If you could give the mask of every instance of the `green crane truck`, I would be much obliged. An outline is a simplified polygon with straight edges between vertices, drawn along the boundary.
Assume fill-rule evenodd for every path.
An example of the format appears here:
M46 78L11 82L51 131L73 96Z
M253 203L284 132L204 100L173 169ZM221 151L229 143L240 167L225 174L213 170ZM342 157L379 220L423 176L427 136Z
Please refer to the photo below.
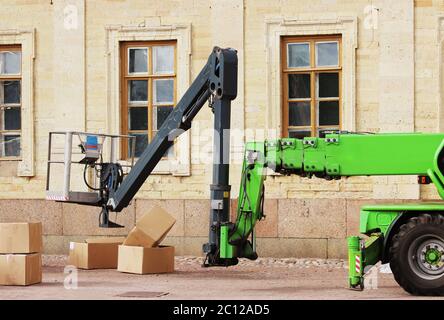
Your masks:
M47 199L101 207L100 227L114 228L121 226L109 220L109 211L119 212L126 207L178 136L190 128L193 119L207 101L214 116L214 157L209 230L209 242L202 247L206 256L204 267L237 265L239 258L257 259L254 228L257 222L264 218L263 206L265 191L264 183L268 169L280 174L322 178L327 180L356 176L409 175L419 176L419 183L433 183L440 196L444 199L444 134L362 134L342 132L328 133L325 138L284 139L247 143L241 180L236 221L230 222L229 139L226 130L230 130L231 101L237 96L237 54L235 50L215 47L207 63L179 102L168 116L159 130L128 174L124 174L124 164L118 161L116 139L135 137L111 136L74 132L50 132L47 180ZM378 262L389 263L397 282L409 293L420 295L444 295L444 202L366 206L361 209L360 232L363 236L348 238L349 258L349 283L351 288L364 288L364 270ZM84 165L84 183L90 189L86 192L73 191L70 186L71 168L74 164ZM50 166L64 164L64 179L62 192L50 189ZM54 135L65 135L64 161L52 159L52 143ZM82 137L80 146L85 158L79 161L72 161L73 136ZM110 159L107 163L102 155L103 139L111 139ZM87 180L87 169L93 170L98 183L93 187Z
M221 225L220 240L220 257L229 261L237 257L256 258L254 232L255 223L263 218L264 183L267 168L284 175L297 175L310 178L315 177L329 180L355 176L410 175L418 176L418 182L424 184L433 182L440 196L444 199L444 134L354 134L337 132L329 134L324 138L284 139L262 142L247 143L237 213L237 218L234 223L228 222ZM349 283L351 288L364 288L364 271L379 262L389 263L396 280L407 292L417 295L444 295L444 203L423 202L391 205L368 205L361 208L360 231L365 237L348 237L349 265Z

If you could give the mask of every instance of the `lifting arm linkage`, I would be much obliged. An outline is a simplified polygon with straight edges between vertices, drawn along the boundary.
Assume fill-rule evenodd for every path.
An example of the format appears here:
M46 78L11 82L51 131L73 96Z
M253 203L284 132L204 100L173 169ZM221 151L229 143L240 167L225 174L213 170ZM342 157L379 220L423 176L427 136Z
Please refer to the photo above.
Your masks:
M223 105L229 104L237 95L237 52L232 49L223 49L215 47L205 66L165 121L159 131L144 151L135 165L116 191L110 195L106 205L113 211L119 212L127 206L166 152L173 144L175 139L190 128L192 120L210 97L212 96L214 101Z
M222 226L220 245L221 258L226 259L241 257L253 259L257 256L254 249L254 229L256 222L263 217L262 210L265 174L265 169L269 168L278 173L285 175L296 175L304 177L310 177L314 176L329 180L353 176L411 175L428 176L435 185L440 196L444 199L444 134L423 134L419 133L405 134L361 134L336 133L328 134L325 138L283 139L272 141L247 143L246 148L236 221ZM253 233L253 245L248 239Z

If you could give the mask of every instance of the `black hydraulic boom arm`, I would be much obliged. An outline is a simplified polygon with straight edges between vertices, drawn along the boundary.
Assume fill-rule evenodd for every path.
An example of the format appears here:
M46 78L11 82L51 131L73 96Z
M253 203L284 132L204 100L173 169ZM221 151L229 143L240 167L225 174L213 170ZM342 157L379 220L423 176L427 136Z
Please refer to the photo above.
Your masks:
M212 190L217 194L213 197L218 197L220 192L229 190L228 181L228 163L221 160L229 149L229 139L224 139L223 131L230 128L231 101L237 97L237 70L238 66L237 51L230 48L224 49L215 46L205 66L170 114L156 135L144 151L130 172L114 190L109 190L100 201L103 208L101 220L101 225L108 226L113 223L108 220L108 211L120 212L127 207L137 192L178 136L191 128L192 120L209 99L215 118L215 132L222 134L215 135L214 155L215 159ZM220 209L223 216L229 216L229 204ZM220 201L224 201L222 192Z

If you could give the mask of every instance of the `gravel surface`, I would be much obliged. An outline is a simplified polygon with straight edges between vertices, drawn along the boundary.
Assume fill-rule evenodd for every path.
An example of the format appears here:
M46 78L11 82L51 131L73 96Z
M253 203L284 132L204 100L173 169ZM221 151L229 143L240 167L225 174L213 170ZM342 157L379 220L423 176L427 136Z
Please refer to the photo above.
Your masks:
M270 299L329 299L348 300L371 299L426 299L421 297L414 297L404 292L393 279L393 275L379 268L373 286L366 288L363 292L348 290L346 261L342 260L304 259L285 259L261 258L256 261L242 261L239 265L231 267L201 268L203 259L199 257L176 257L175 273L169 274L139 275L121 273L115 270L80 270L70 274L65 271L67 256L44 256L43 280L41 284L25 287L0 287L0 300L5 299L167 299L178 300L182 299L245 300Z
M347 261L340 259L307 259L285 258L280 259L278 258L258 258L257 260L253 261L242 259L238 265L238 267L267 266L293 268L307 268L311 267L330 268L347 268ZM59 255L43 255L42 260L43 266L54 267L66 266L67 262L67 256ZM175 258L175 265L195 265L200 266L203 262L203 258L194 256L179 256Z

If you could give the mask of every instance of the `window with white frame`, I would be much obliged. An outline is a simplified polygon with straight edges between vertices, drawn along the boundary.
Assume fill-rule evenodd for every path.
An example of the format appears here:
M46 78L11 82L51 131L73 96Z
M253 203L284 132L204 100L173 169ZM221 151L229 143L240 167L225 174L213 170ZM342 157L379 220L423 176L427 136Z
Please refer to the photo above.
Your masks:
M311 136L324 137L326 132L341 129L341 79L342 75L341 46L341 36L331 35L333 36L316 36L282 37L282 84L283 106L282 111L283 137L300 138Z
M21 98L22 72L21 67L22 63L21 46L0 46L0 159L9 159L20 158L21 154Z
M139 157L156 134L176 104L176 41L149 41L145 42L121 42L121 56L122 68L121 73L122 133L136 136L135 157ZM121 146L123 159L130 156L131 150L127 144ZM174 153L173 147L165 153L165 157L171 157Z

